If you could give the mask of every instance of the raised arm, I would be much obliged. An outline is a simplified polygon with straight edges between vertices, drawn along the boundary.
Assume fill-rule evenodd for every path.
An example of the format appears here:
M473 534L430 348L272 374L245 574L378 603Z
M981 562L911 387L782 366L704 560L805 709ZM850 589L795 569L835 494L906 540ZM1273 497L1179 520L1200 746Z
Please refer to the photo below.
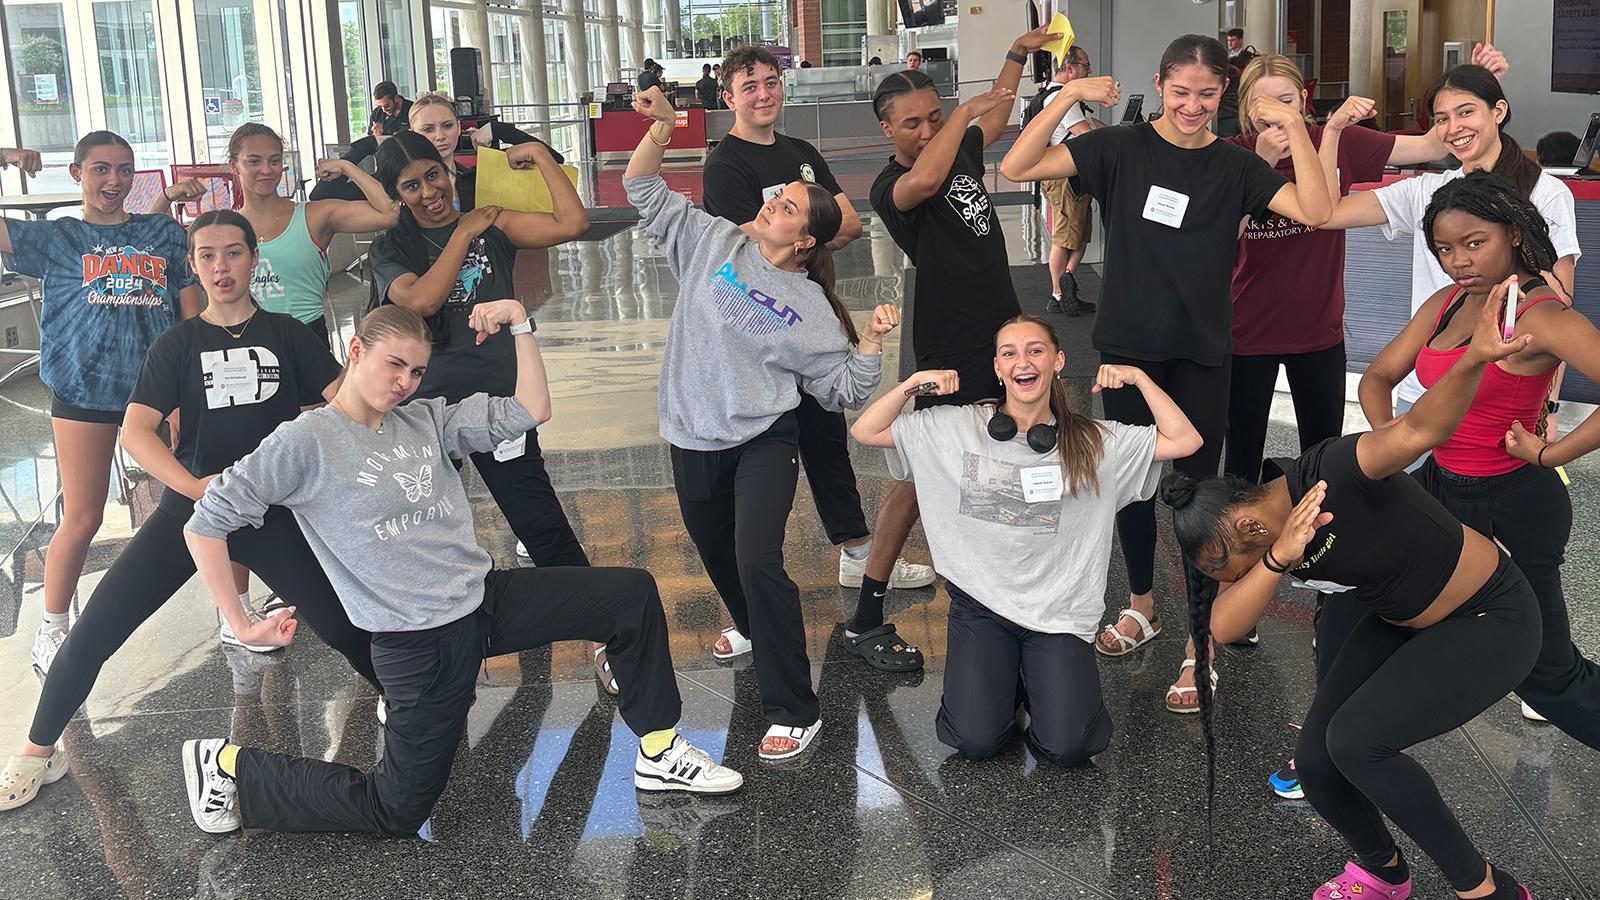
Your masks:
M834 198L841 211L841 222L837 235L827 246L832 250L839 250L861 236L863 232L863 227L859 215L854 209L849 197L841 191Z
M1248 114L1254 120L1281 127L1289 138L1289 149L1295 177L1294 183L1282 187L1268 205L1272 211L1312 227L1319 227L1331 219L1334 203L1330 196L1322 160L1311 140L1301 114L1285 104L1271 97L1257 96Z
M1507 282L1494 287L1477 321L1471 342L1460 360L1416 402L1410 411L1389 427L1361 434L1356 445L1357 462L1369 479L1378 480L1402 471L1424 453L1440 444L1454 432L1467 412L1480 384L1485 366L1527 348L1533 339L1532 335L1523 335L1509 342L1501 340L1501 315L1507 292Z
M1344 130L1372 115L1376 105L1372 99L1352 95L1330 116L1323 130L1318 150L1330 200L1329 213L1338 206L1341 198L1341 189L1339 173L1339 148Z
M1551 280L1551 273L1544 273L1547 281L1565 305L1542 303L1528 309L1526 317L1519 318L1517 327L1539 334L1541 351L1577 369L1592 381L1600 378L1600 333L1583 314L1571 308L1571 299L1564 289ZM1508 454L1545 468L1565 465L1600 447L1600 416L1592 410L1581 424L1557 440L1547 443L1522 423L1514 422L1505 439Z
M1016 38L1009 49L1002 67L993 84L993 89L1007 90L1013 99L1016 95L1024 66L1030 54L1040 49L1052 36L1041 26ZM976 122L984 131L984 147L988 147L996 141L1010 121L1013 105L1008 102L997 106L981 115Z
M384 231L394 226L398 218L399 202L388 196L376 178L358 166L343 160L329 159L318 162L315 171L317 181L323 183L343 178L360 190L365 200L324 199L309 201L307 211L314 237L319 246L326 247L334 235L340 233L366 233Z
M1007 178L1018 183L1077 176L1078 171L1067 144L1050 145L1051 138L1067 112L1080 102L1095 102L1107 107L1114 106L1120 96L1120 89L1112 77L1074 79L1062 87L1060 97L1045 105L1023 130L1001 162L999 171Z
M1009 109L1015 93L1005 88L995 88L956 106L940 130L926 145L909 171L895 181L892 196L895 207L903 212L908 212L936 193L947 178L969 127L974 121L997 108Z
M552 417L552 407L545 365L531 327L525 332L514 334L517 368L514 396L538 426L546 422ZM520 301L507 299L474 305L469 317L469 323L478 333L477 340L480 344L503 327L518 329L529 321L526 309Z
M588 228L587 212L573 184L542 142L529 142L516 147L517 155L507 154L514 169L536 168L544 180L552 198L552 213L539 213L507 210L502 212L496 224L518 248L535 249L553 246L579 238Z
M1157 433L1154 461L1160 462L1188 457L1199 451L1203 443L1202 436L1175 402L1139 368L1130 366L1100 365L1096 382L1091 389L1093 393L1130 387L1138 389L1151 412Z
M653 121L630 157L623 178L636 178L659 173L664 156L666 147L670 142L676 114L668 100L658 87L654 86L633 95L633 109Z
M885 336L899 324L899 309L892 304L880 304L875 308L872 318L861 332L858 345L841 355L837 350L814 354L799 367L798 378L801 390L815 398L825 409L837 411L843 408L858 408L869 398L880 382L882 373L882 343Z
M409 273L397 277L389 284L386 295L388 301L408 308L424 316L430 316L438 312L452 292L473 240L480 236L495 223L501 212L498 206L479 207L462 215L458 225L438 257L425 273L419 276Z

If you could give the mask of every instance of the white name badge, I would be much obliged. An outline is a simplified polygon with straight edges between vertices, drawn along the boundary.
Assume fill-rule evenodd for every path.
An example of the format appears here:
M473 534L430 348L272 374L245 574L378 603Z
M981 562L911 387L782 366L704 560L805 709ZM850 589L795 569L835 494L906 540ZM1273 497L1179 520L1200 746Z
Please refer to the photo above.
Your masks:
M1189 199L1188 195L1167 189L1153 184L1149 191L1143 213L1145 219L1176 228L1181 227Z
M764 203L781 194L787 184L777 184L766 187L762 189L762 199Z
M493 456L496 462L505 462L519 458L524 455L526 447L526 434L522 434L515 439L502 442L493 450Z
M212 370L212 389L229 392L244 389L253 390L258 384L258 366L255 360L236 360L216 363Z
M1059 465L1047 465L1020 469L1024 500L1029 503L1052 502L1061 500L1063 495L1063 483Z
M1355 590L1354 586L1347 586L1336 582L1323 580L1303 580L1291 578L1291 585L1298 587L1305 588L1324 593L1341 593Z

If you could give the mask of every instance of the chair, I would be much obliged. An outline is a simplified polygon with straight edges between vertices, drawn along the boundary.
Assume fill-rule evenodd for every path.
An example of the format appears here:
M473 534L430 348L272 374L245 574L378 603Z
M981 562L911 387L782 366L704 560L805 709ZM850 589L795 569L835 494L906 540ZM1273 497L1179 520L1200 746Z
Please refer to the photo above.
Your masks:
M206 188L205 193L197 200L182 204L175 212L180 221L191 220L208 211L242 208L243 198L236 178L226 165L214 164L175 164L170 167L174 184L189 179L199 179Z
M149 170L136 170L133 175L132 183L123 207L130 213L136 214L152 212L158 200L167 187L166 173L158 168ZM172 214L172 210L169 208L162 211Z

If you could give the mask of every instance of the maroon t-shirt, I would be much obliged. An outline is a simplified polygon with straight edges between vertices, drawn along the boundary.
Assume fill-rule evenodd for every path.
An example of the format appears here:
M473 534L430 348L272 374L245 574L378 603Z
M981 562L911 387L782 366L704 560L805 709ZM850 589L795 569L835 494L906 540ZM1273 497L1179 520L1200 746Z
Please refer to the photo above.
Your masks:
M1321 351L1343 342L1345 232L1341 230L1315 230L1275 213L1264 220L1251 220L1241 239L1232 278L1233 315L1232 320L1233 354L1238 355L1267 355ZM1380 180L1396 137L1359 126L1346 127L1340 139L1338 168L1341 195L1348 194L1351 184ZM1252 133L1227 139L1254 152L1257 135ZM1294 177L1291 159L1285 156L1276 169L1291 181ZM1313 144L1320 147L1323 126L1308 127Z

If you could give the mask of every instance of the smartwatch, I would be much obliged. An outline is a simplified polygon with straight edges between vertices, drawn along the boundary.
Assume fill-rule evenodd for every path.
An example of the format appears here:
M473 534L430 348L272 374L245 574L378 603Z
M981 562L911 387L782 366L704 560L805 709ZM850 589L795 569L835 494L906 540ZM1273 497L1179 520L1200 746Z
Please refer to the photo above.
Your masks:
M508 330L513 335L531 334L535 329L531 317L526 319L521 323L513 324L509 326Z

